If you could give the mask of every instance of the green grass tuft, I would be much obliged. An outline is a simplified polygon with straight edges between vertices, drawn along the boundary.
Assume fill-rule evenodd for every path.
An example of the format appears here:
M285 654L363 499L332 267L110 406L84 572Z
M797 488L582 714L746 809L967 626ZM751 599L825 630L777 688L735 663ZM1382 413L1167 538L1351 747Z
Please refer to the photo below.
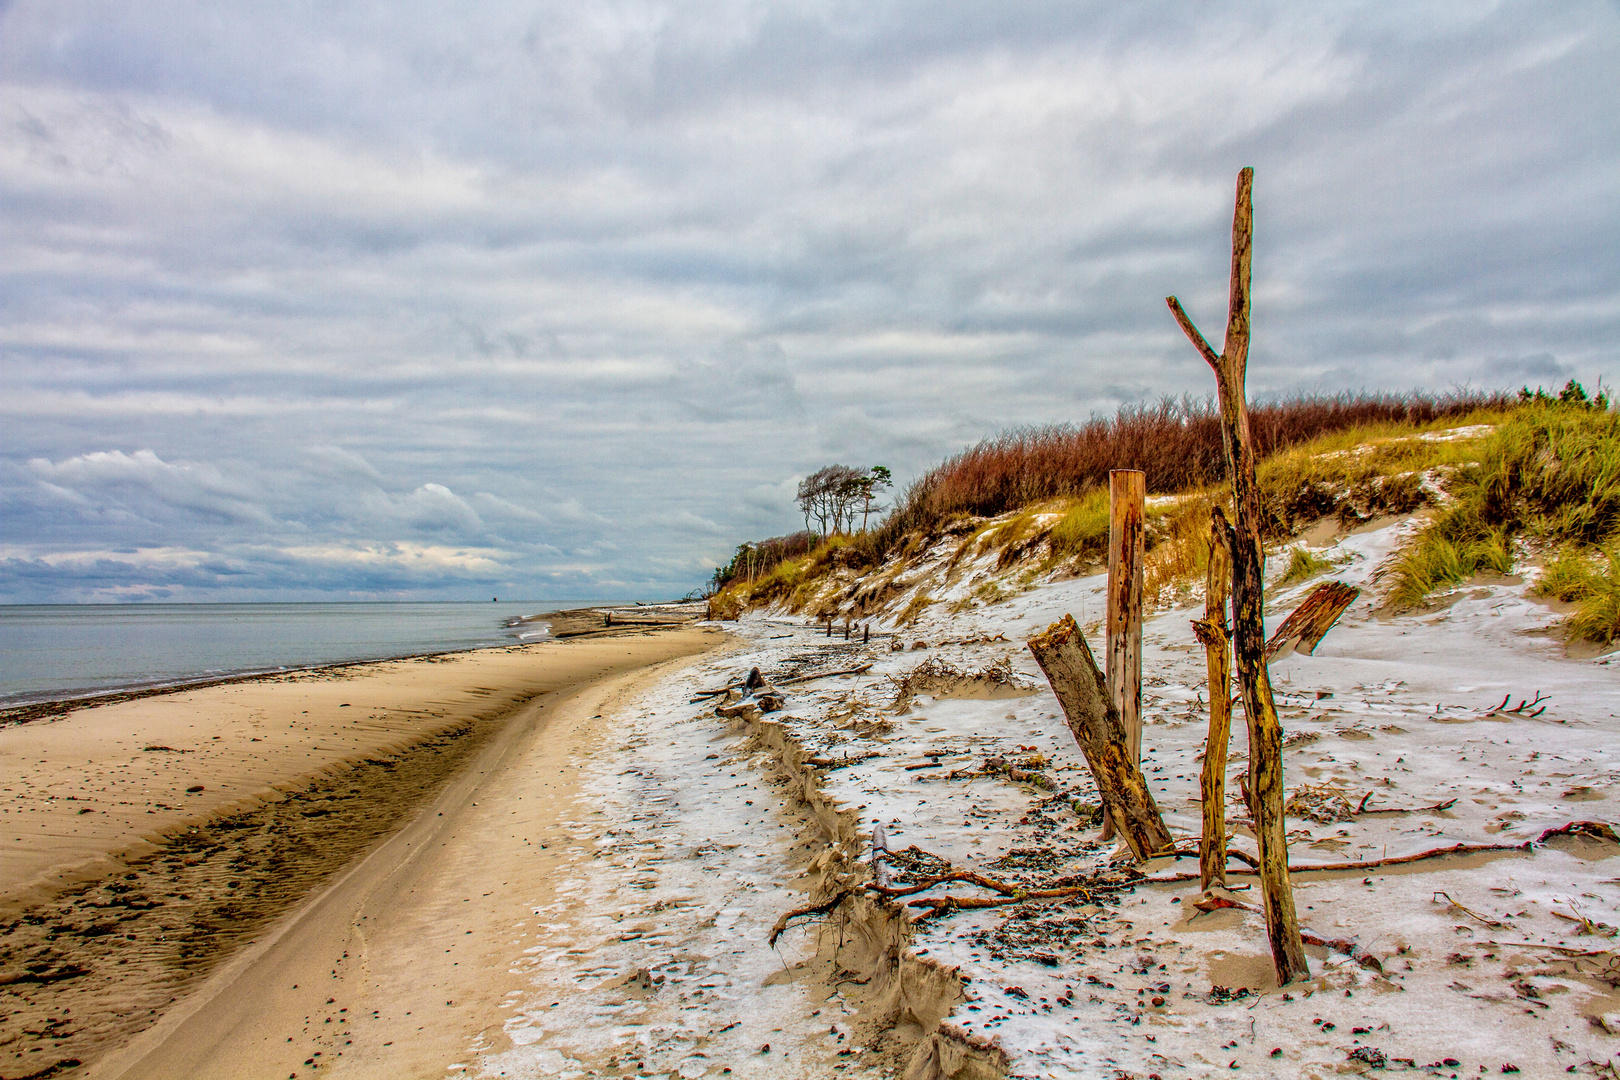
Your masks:
M1578 611L1571 620L1570 629L1575 636L1606 645L1614 643L1620 636L1620 573L1616 573L1617 568L1611 559L1609 570L1603 574L1594 576L1586 594L1580 599Z
M1277 585L1285 585L1305 580L1333 569L1334 563L1317 555L1302 545L1291 547L1291 554L1288 566Z
M1597 576L1590 559L1574 547L1565 547L1548 563L1532 589L1533 594L1568 603L1580 600L1589 593L1593 580Z

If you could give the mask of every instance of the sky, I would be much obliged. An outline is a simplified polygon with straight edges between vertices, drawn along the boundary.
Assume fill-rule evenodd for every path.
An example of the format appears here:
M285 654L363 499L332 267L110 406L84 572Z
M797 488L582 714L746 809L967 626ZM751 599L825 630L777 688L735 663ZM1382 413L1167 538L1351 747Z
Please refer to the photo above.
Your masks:
M949 454L1009 427L1081 420L1164 395L1209 395L1213 379L1164 309L1174 292L1213 341L1224 328L1233 182L1242 165L1256 168L1252 394L1551 385L1620 377L1620 11L1615 0L1362 4L819 0L342 2L0 0L0 602L509 599L536 604L668 599L699 585L739 542L801 528L793 497L799 479L826 464L888 465L900 486Z

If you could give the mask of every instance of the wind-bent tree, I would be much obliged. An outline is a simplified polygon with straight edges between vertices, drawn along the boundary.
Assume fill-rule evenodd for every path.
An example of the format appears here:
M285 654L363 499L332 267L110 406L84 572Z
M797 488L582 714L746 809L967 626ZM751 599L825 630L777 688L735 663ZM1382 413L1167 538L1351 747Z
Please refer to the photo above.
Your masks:
M842 465L829 465L806 477L799 486L796 500L805 518L807 529L812 518L816 519L821 536L842 530L845 517L853 518L852 507L857 494L854 485L863 475L855 469Z
M880 490L892 486L892 474L885 466L875 466L864 473L843 465L830 465L815 472L801 482L796 498L808 528L813 517L817 523L821 535L854 531L854 521L857 514L861 516L863 532L870 515L883 509L875 502Z
M866 474L853 482L855 493L861 504L861 531L865 533L870 515L879 512L884 508L876 503L877 494L880 490L892 487L892 473L887 467L880 465L872 466Z

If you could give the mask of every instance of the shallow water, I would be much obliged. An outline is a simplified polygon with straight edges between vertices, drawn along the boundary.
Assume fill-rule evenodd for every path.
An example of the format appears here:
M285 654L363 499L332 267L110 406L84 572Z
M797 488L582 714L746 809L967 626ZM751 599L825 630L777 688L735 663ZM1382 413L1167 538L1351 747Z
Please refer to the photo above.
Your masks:
M505 627L507 620L539 610L543 605L402 602L366 603L137 604L105 605L0 605L0 706L66 697L83 693L205 679L238 673L461 650L543 638L543 624Z

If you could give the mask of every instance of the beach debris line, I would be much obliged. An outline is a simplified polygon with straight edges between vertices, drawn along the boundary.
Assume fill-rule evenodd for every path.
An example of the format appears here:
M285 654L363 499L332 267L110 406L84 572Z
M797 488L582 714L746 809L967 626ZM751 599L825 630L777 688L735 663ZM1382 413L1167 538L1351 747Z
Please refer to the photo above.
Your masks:
M1236 518L1233 537L1233 648L1249 735L1251 808L1260 854L1261 890L1264 896L1268 936L1279 985L1309 976L1289 879L1280 723L1266 665L1264 623L1264 568L1261 541L1262 513L1256 471L1256 452L1250 432L1245 386L1250 333L1250 297L1252 246L1252 167L1244 167L1238 175L1235 198L1228 320L1223 351L1217 355L1173 295L1165 299L1176 321L1214 373Z
M1129 735L1119 714L1107 695L1107 685L1073 616L1067 614L1027 644L1051 685L1069 726L1091 770L1101 798L1134 856L1142 861L1175 845L1138 765L1130 756Z
M1338 581L1329 581L1318 585L1307 597L1282 623L1265 646L1266 662L1286 656L1291 650L1312 656L1315 648L1349 606L1360 594L1360 590Z

